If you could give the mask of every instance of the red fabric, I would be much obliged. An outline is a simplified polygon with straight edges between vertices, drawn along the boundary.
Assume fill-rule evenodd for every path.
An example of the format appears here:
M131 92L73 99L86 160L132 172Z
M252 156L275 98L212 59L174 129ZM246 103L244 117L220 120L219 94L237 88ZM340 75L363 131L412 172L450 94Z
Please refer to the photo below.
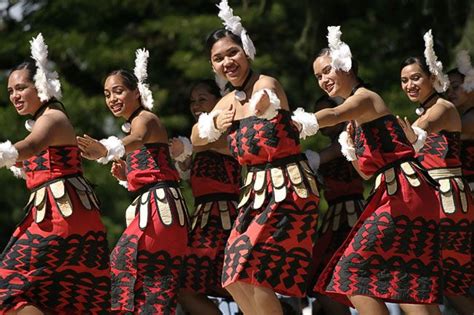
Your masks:
M27 160L23 161L23 168L27 176L26 183L29 190L51 180L58 178L75 174L82 174L82 170L80 150L77 146L51 146Z
M154 143L152 144L146 144L142 147L127 155L126 161L127 165L127 173L128 191L136 191L145 186L161 181L179 181L179 175L175 168L170 156L168 144L162 143Z
M300 153L299 133L292 121L290 112L284 110L280 110L278 115L274 118L270 120L262 119L252 116L246 118L239 121L235 121L229 131L228 140L231 152L241 165L252 165L266 163L282 158Z
M171 207L172 222L168 225L164 224L160 214L154 193L150 193L148 203L148 223L144 229L139 228L140 215L137 215L121 236L110 257L112 276L112 310L119 313L148 314L159 314L168 315L175 314L179 284L179 280L183 265L183 257L186 251L187 237L187 224L181 224L176 206L178 201L184 204L183 200L173 198L170 188L163 186L166 193L166 201Z
M15 231L0 257L0 314L28 305L34 305L44 312L54 314L108 314L110 307L110 280L109 253L105 229L100 219L99 211L95 208L88 210L82 204L74 187L66 179L65 184L73 209L72 214L67 218L63 216L57 207L56 202L49 187L46 187L46 215L43 221L39 223L34 222L37 208L31 203L25 217ZM66 175L80 173L80 162L77 147L50 147L24 163L27 176L27 182L30 187L45 183L52 179L58 179Z
M338 250L324 270L315 287L316 291L332 296L339 301L350 305L347 295L366 295L389 301L404 303L441 303L442 294L441 279L441 264L439 248L439 205L434 188L427 181L419 169L411 162L421 183L418 187L412 187L396 162L397 159L414 157L414 153L395 117L390 114L357 127L355 142L360 168L370 175L392 162L395 169L397 191L392 195L388 195L387 184L383 175L381 183L370 198L360 218L344 243Z
M271 288L278 293L293 296L304 296L306 291L306 284L312 261L312 250L315 240L317 221L318 216L317 209L319 197L309 192L308 198L300 198L293 191L289 182L287 182L288 192L285 200L279 203L275 202L272 196L273 190L269 173L267 168L266 197L263 206L258 209L254 209L251 202L240 208L238 216L228 240L225 255L222 282L224 287L238 281ZM229 132L229 144L232 153L242 165L255 165L279 160L300 154L299 133L291 120L291 115L288 111L280 110L277 116L270 120L261 119L253 116L234 122ZM279 166L283 168L287 165Z
M194 198L210 194L223 193L228 193L238 196L240 192L241 178L240 176L241 170L240 166L235 158L214 152L210 151L198 152L194 157L192 164L190 182Z
M463 174L468 182L474 182L474 140L465 140L461 142L461 158L462 164Z
M353 164L349 162L343 157L339 157L321 165L318 171L323 178L323 182L324 196L328 202L347 196L351 196L362 195L364 191L363 183L362 179L352 165Z
M468 296L470 288L474 281L474 264L472 258L472 254L474 250L472 242L473 237L474 219L474 204L470 192L466 194L468 207L467 212L463 212L460 194L462 189L468 191L468 184L463 178L458 177L459 181L463 182L461 190L458 182L452 177L450 183L455 201L456 210L452 213L447 213L442 206L440 210L441 230L441 249L445 279L445 286L444 291L445 295L457 295ZM452 132L442 131L436 134L433 133L429 134L426 142L417 157L425 168L429 170L433 169L448 168L456 168L461 167L461 147L460 132ZM437 194L441 203L441 194L438 190Z

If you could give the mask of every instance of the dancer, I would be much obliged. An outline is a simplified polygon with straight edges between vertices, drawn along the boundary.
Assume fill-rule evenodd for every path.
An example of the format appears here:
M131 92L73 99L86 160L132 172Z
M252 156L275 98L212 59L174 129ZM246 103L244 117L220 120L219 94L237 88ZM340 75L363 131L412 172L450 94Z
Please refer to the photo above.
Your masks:
M472 67L469 55L467 51L460 51L457 56L457 67L448 72L448 76L450 81L450 85L448 89L448 98L456 107L461 117L462 127L461 140L461 158L464 178L469 183L471 194L474 190L474 104L474 70Z
M346 132L341 133L340 140L343 154L354 164L365 177L375 176L375 187L359 219L346 240L333 257L316 283L316 291L329 295L346 303L348 298L360 314L388 314L384 301L398 302L406 314L439 314L438 305L420 305L441 303L441 264L439 254L439 203L436 197L434 186L426 172L416 161L414 151L403 130L380 96L363 85L357 75L357 65L352 58L349 46L340 40L341 33L338 27L328 27L329 48L323 49L313 63L314 72L320 87L331 97L339 96L345 99L344 103L334 108L327 108L315 114L320 127L330 126L346 121L351 121Z
M329 207L321 217L321 222L317 232L317 241L313 251L313 260L315 268L310 287L312 289L322 271L336 251L342 244L357 220L363 209L363 180L348 160L341 154L341 147L338 141L339 134L344 130L345 124L342 123L320 129L321 133L330 138L331 142L328 147L319 152L307 150L306 154L313 171L318 172L321 176L324 195ZM316 300L327 314L350 314L349 308L345 305L337 302L323 294L317 294ZM315 111L319 111L325 108L333 108L337 106L336 101L325 94L316 101ZM308 293L313 296L313 291Z
M99 203L87 180L83 177L80 152L77 146L74 130L61 102L60 82L57 73L50 70L47 59L48 51L41 33L29 43L33 59L22 63L10 72L8 79L8 91L10 100L20 116L30 115L34 118L27 120L26 126L30 133L26 138L13 144L9 140L0 144L0 167L12 167L18 162L23 168L15 170L26 177L26 186L31 192L24 219L20 223L0 257L0 314L44 314L108 314L110 307L110 272L105 228L100 220Z
M409 139L414 145L418 160L428 171L431 176L438 182L440 187L438 195L442 207L440 212L441 224L441 252L443 261L444 281L444 293L456 310L461 314L474 314L474 300L468 298L469 289L474 279L474 266L472 262L472 242L474 223L474 206L467 182L463 181L460 156L461 142L460 138L461 126L461 119L455 106L438 94L446 91L449 84L448 76L442 73L442 66L439 62L433 49L433 39L431 30L425 34L425 60L418 57L410 57L401 64L401 87L411 101L421 104L416 111L419 117L411 126L406 118L400 121Z
M149 53L145 49L137 51L136 65L134 74L126 70L116 70L107 75L104 86L104 92L107 106L116 117L123 117L128 121L122 126L123 132L131 133L120 140L114 136L98 141L86 135L78 138L79 147L85 157L105 164L113 160L112 174L127 186L129 190L140 194L126 210L127 227L120 238L111 255L112 283L112 311L139 314L174 314L179 286L179 279L187 242L187 210L178 185L179 176L171 161L166 130L156 115L151 112L153 101L151 92L144 82L147 76L146 66ZM126 155L126 162L120 159Z
M274 78L252 72L250 63L255 53L254 46L240 22L240 18L234 15L226 0L219 3L219 15L224 21L225 29L216 30L208 37L207 45L212 66L218 76L229 81L234 90L223 97L210 114L201 114L192 134L193 147L200 147L219 139L223 134L227 134L231 151L241 165L247 165L248 171L238 207L239 212L226 246L222 279L223 286L228 290L245 314L282 314L282 309L274 292L292 296L304 296L306 289L305 285L312 257L317 217L318 192L315 179L305 159L301 154L299 143L299 132L291 117L286 96L279 82ZM305 124L301 118L305 114L300 112L297 119L303 136L311 133L311 123Z
M179 296L179 301L189 314L221 314L218 308L207 296L213 296L228 297L228 293L221 286L221 279L225 245L233 224L237 215L237 205L241 183L240 175L242 170L236 159L230 156L225 136L221 136L219 140L204 146L195 148L196 154L192 157L193 148L188 138L180 137L172 140L170 148L171 155L177 162L176 167L181 174L183 179L189 179L189 172L191 186L194 198L195 210L192 215L185 269L184 288ZM221 97L219 88L213 80L202 80L195 83L191 89L190 98L190 110L197 120L201 114L206 114L212 111L217 102Z

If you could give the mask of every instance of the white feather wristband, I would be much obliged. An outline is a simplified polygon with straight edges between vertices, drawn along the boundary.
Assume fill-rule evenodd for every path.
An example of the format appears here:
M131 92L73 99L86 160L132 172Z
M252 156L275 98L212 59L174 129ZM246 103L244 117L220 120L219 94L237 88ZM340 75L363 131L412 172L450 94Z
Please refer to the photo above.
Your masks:
M346 159L346 160L351 162L357 160L357 156L355 152L355 148L351 140L348 132L346 131L342 131L339 136L338 141L341 146L341 152Z
M109 138L100 140L100 143L106 147L107 151L107 155L104 157L97 159L97 163L98 162L102 164L106 164L113 160L116 160L121 158L121 157L125 155L125 148L121 140L114 136L110 136Z
M124 188L128 189L128 181L124 180L118 180L119 185L123 186Z
M189 139L186 137L179 136L178 139L179 140L182 142L183 146L183 151L180 155L175 158L174 159L179 162L183 162L192 155L193 151L193 147Z
M18 151L10 141L5 141L7 142L0 143L0 167L5 167L9 168L15 165L17 159L19 155Z
M184 180L188 180L190 179L190 175L191 171L190 169L184 170L182 170L179 163L177 162L175 162L175 167L179 174L181 179Z
M317 133L319 129L319 125L316 116L312 113L305 112L303 108L299 107L293 112L292 119L295 122L301 127L300 134L300 138L304 140L307 136L311 136Z
M213 142L219 139L223 132L217 129L215 125L214 118L218 116L221 112L220 110L216 110L209 113L202 113L199 117L198 121L198 125L199 137L203 139L207 139L209 142Z
M26 179L26 174L23 169L23 168L15 166L13 166L9 167L10 170L16 178L22 179Z
M278 115L278 111L281 107L280 104L280 100L274 91L268 88L264 88L255 92L252 96L249 101L250 108L252 113L255 113L256 109L256 106L261 99L265 92L269 97L270 105L265 112L260 115L256 115L257 117L268 120L272 119Z
M427 132L421 128L420 128L416 126L412 126L412 128L414 132L417 136L417 139L414 144L413 142L412 144L415 150L415 152L419 152L423 147L425 143L427 136Z

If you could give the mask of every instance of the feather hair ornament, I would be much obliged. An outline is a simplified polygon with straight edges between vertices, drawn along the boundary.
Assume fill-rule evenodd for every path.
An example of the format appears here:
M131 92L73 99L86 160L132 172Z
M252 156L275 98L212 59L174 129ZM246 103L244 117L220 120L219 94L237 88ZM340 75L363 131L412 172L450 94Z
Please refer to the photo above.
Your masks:
M457 55L456 59L457 67L460 73L464 75L464 81L462 85L462 87L467 93L474 91L474 69L472 66L470 57L467 50L461 50Z
M217 6L220 10L218 14L219 17L223 22L225 29L240 37L242 41L244 51L248 57L252 60L254 59L256 52L255 46L250 38L247 33L246 29L242 26L241 21L241 17L233 15L233 10L228 4L228 0L222 0Z
M337 70L341 70L345 72L349 72L352 67L352 55L349 46L340 39L342 33L340 30L340 26L328 26L328 33L327 37L328 41L328 45L330 50L330 56L332 60L330 65Z
M449 79L447 75L443 73L443 67L442 62L437 60L438 58L434 50L433 45L433 38L431 29L424 34L425 49L424 52L425 59L430 71L430 73L434 75L436 79L433 83L433 86L438 93L444 92L448 89L449 85Z
M48 60L48 46L45 44L44 39L40 32L35 39L30 40L31 50L31 57L35 60L37 69L34 78L35 86L38 92L38 96L43 103L53 98L59 100L62 98L61 85L57 71L51 71Z
M141 102L144 107L149 110L152 110L154 103L153 96L148 84L145 82L148 76L147 69L148 60L149 56L149 51L145 49L138 49L136 52L135 66L134 71L135 76L138 78L138 87L140 94L141 98Z

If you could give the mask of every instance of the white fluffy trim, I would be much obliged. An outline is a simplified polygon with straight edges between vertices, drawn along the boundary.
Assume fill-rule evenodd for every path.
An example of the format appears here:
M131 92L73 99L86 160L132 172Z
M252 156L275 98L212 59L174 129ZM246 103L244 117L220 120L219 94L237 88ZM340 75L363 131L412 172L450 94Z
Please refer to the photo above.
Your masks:
M213 142L219 139L222 134L222 132L216 128L214 118L222 112L220 110L216 110L209 113L202 113L199 117L198 121L198 125L199 137L203 139L207 139L209 142Z
M444 92L448 89L449 85L449 79L447 75L443 73L443 67L442 62L437 60L438 58L434 50L433 45L433 38L432 34L431 29L425 33L423 37L425 42L425 48L424 53L425 59L430 71L436 78L434 82L433 81L433 86L438 93Z
M190 169L186 170L182 170L178 162L175 162L175 167L179 174L181 179L184 180L188 180L190 179L190 175L191 171Z
M179 136L178 139L179 140L182 142L184 148L182 153L178 156L174 159L179 162L183 162L192 155L193 151L193 147L190 141L187 137Z
M304 152L308 160L308 163L314 173L316 173L318 171L320 164L320 155L318 152L310 150L309 150L304 151Z
M9 168L15 165L17 159L19 154L17 150L14 146L10 141L5 141L7 142L0 143L0 167L5 167Z
M12 166L9 168L10 170L16 178L22 179L26 179L26 174L23 169L23 168L15 166Z
M342 131L339 136L338 141L341 146L341 152L346 159L351 162L357 160L357 157L355 152L355 148L351 140L348 132L346 131Z
M123 186L124 188L128 189L128 181L124 180L118 180L119 185Z
M340 26L328 26L328 34L327 36L331 59L331 66L338 70L342 70L345 72L349 72L352 67L352 56L350 48L347 44L340 40L342 33L340 30Z
M474 91L474 69L472 66L470 57L467 51L465 50L461 50L457 55L456 61L457 63L457 67L460 73L461 73L465 76L464 79L464 83L463 81L462 87L467 93Z
M107 156L98 159L97 162L98 162L102 164L106 164L113 160L115 160L119 159L123 156L125 155L125 148L121 140L114 136L110 136L109 138L100 140L100 143L104 145L106 147L107 151Z
M427 136L427 132L421 128L420 128L416 126L412 126L412 128L414 132L417 136L417 140L412 144L415 150L415 152L419 152L423 147L425 143Z
M257 117L269 120L277 116L278 111L281 107L280 104L280 100L274 91L268 88L264 88L255 92L252 96L249 101L250 109L251 107L251 112L255 113L256 106L264 94L265 92L269 97L270 105L265 112L258 116Z
M319 125L315 114L311 113L305 112L303 108L299 107L293 112L292 119L295 122L301 127L300 134L300 138L304 140L307 136L311 136L317 133L319 129Z

